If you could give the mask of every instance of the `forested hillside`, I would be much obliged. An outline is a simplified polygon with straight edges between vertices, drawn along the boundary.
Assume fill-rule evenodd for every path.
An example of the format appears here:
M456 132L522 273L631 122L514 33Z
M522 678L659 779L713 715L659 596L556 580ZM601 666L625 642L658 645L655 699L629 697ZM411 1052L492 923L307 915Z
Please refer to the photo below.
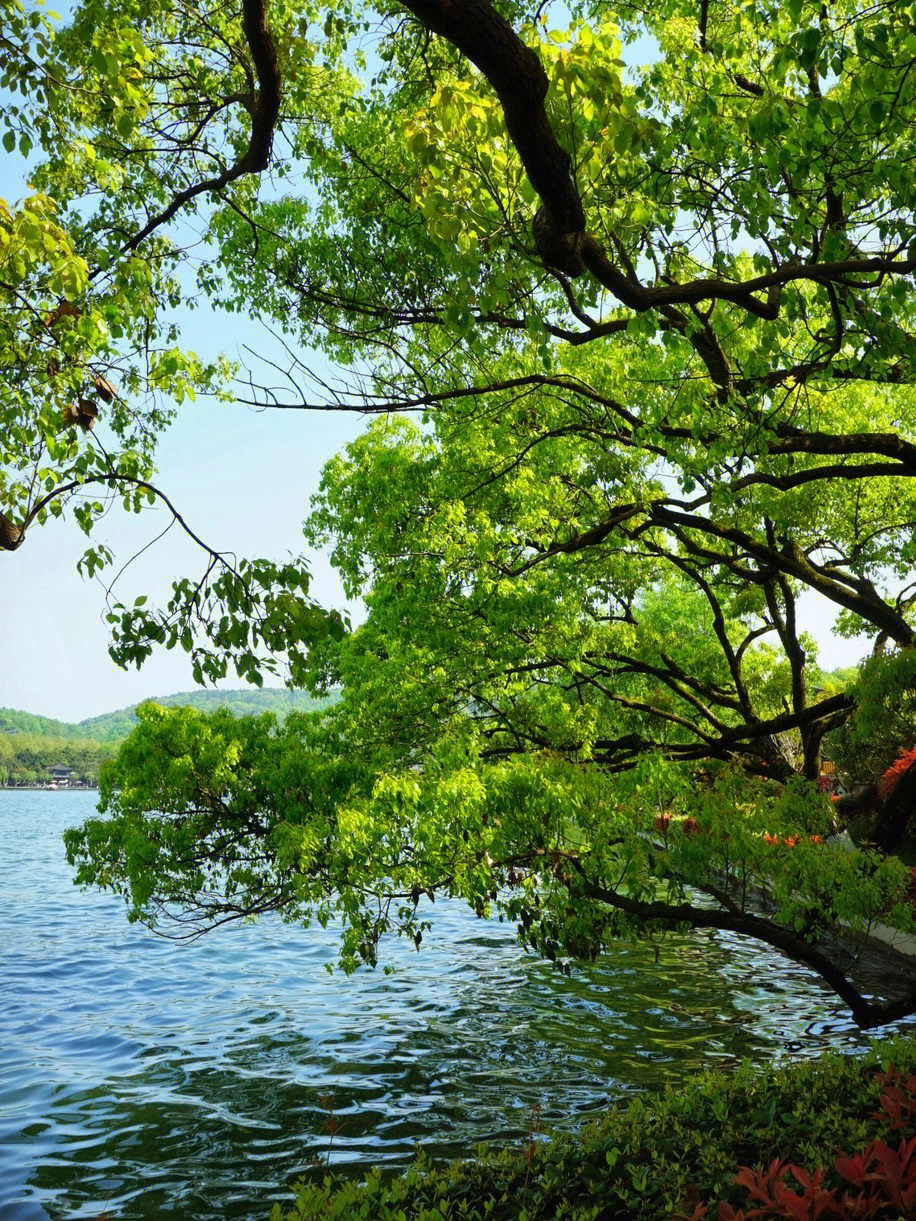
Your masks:
M101 762L114 754L118 743L128 735L137 722L136 705L74 724L11 709L0 709L0 784L28 785L45 783L48 768L60 763L74 770L74 780L95 784ZM220 707L227 707L236 715L253 715L270 711L282 716L292 711L305 711L321 706L324 702L304 693L280 689L225 690L200 690L156 697L156 702L170 706L191 706L210 711Z
M71 783L96 784L101 763L115 753L117 744L72 736L60 736L30 732L26 733L0 733L0 785L26 786L47 784L49 778L48 769L60 764L72 770Z
M33 734L42 737L73 738L84 736L80 733L78 725L65 723L54 719L7 708L0 708L0 734Z
M327 703L304 692L282 689L243 689L226 691L206 689L178 693L162 697L154 697L156 702L169 706L191 706L209 712L221 707L229 708L236 716L255 715L270 711L282 716L292 711L308 711ZM118 742L128 735L137 722L135 706L87 719L71 727L77 735L105 742Z

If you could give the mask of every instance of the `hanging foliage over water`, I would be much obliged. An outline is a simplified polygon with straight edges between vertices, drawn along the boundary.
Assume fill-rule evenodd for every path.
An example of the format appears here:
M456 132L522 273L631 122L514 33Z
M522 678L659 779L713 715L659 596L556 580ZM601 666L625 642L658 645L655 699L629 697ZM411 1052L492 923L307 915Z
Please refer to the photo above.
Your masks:
M38 157L32 196L0 213L4 441L0 453L3 546L18 548L33 524L68 505L88 531L112 489L133 507L167 494L153 482L154 443L177 399L205 387L267 409L361 411L380 418L327 469L305 530L312 543L328 543L349 594L364 596L369 617L357 631L310 601L303 564L231 559L207 547L203 580L178 579L169 604L113 611L114 657L138 665L157 644L187 649L198 678L287 667L294 682L345 691L328 723L278 731L254 721L237 740L218 722L148 714L112 775L105 800L118 817L70 840L81 878L128 890L138 918L184 903L205 922L268 907L320 914L349 895L344 962L373 961L379 933L394 922L420 941L415 894L444 888L481 908L502 901L528 941L556 960L593 953L606 937L689 923L757 936L820 971L865 1025L914 1009L916 995L867 1001L826 953L823 936L838 918L861 932L877 920L908 925L903 867L870 851L846 856L826 845L833 810L816 788L824 737L850 719L853 741L913 687L914 272L916 268L916 11L912 6L671 0L621 5L613 22L603 6L409 0L375 6L248 0L215 13L163 3L80 7L60 31L9 1L7 85L27 100L5 114L7 146ZM167 308L188 295L178 220L194 212L209 239L195 292L283 329L291 356L285 370L204 368L182 348ZM815 593L838 615L838 632L868 638L874 659L851 685L826 682L800 623L800 600ZM246 780L277 752L300 760L302 783L279 794ZM211 763L182 746L182 735L215 735ZM311 783L319 805L289 813ZM85 559L90 572L110 559L97 544ZM233 890L213 900L208 868Z

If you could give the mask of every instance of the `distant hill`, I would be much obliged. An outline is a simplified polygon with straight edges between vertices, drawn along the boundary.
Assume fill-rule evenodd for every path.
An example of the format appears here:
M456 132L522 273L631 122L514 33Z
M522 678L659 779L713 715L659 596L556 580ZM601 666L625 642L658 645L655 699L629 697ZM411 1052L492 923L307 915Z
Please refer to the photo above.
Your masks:
M249 689L234 690L197 690L153 698L159 703L168 706L192 706L207 712L224 706L237 715L255 715L270 711L282 716L291 711L306 711L328 705L328 699L318 699L306 693L284 689ZM118 742L129 734L136 723L136 705L76 723L68 723L16 710L0 708L0 733L24 734L57 739L91 740L99 742Z
M0 708L0 733L13 734L32 734L43 737L66 738L77 738L81 737L77 726L45 717L5 708Z

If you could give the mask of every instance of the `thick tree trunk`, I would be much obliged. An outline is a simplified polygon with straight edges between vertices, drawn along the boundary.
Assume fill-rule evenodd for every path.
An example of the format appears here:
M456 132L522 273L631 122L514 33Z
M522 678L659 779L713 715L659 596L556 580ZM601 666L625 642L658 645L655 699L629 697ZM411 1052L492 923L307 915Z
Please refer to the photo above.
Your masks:
M0 512L0 550L16 550L24 540L24 530L4 514Z
M906 832L910 817L916 805L916 764L912 764L902 776L882 806L875 824L873 838L878 847L887 852L894 851Z

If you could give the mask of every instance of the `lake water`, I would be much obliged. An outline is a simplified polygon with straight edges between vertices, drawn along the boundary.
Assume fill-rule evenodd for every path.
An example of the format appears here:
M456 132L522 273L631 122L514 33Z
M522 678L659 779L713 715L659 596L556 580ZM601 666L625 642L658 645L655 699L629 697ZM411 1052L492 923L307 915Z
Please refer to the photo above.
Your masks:
M535 1104L545 1123L575 1124L633 1089L659 1087L704 1066L817 1054L827 1047L856 1048L866 1043L814 977L759 948L714 934L667 939L656 964L650 947L622 947L568 979L520 950L509 927L480 921L460 905L437 904L421 953L395 944L389 956L396 970L328 976L323 967L336 956L333 932L292 928L273 920L222 930L191 945L174 945L127 923L120 899L75 889L63 852L61 833L93 812L95 793L4 792L0 802L0 1221L110 1217L267 1220L273 1200L287 1198L290 1181L327 1161L353 1174L374 1161L402 1167L421 1145L436 1158L459 1155L480 1140L523 1142ZM331 1106L341 1127L329 1150L328 1111Z

